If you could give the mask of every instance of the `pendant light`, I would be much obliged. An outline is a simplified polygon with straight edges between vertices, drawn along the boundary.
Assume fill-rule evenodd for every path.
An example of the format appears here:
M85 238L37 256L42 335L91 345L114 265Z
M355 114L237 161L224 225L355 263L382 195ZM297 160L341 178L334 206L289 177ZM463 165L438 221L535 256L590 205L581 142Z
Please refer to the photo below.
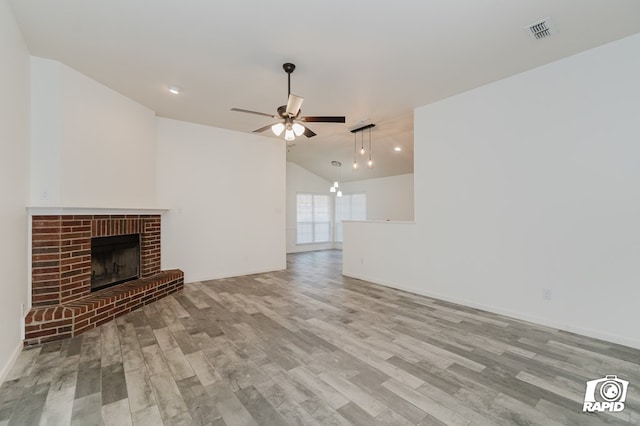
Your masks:
M333 184L330 188L330 192L332 193L336 193L337 198L338 197L342 197L342 192L339 188L340 172L341 162L334 160L331 163L331 164L333 168L333 176L334 180Z
M369 127L369 158L368 163L367 163L369 168L373 168L374 166L374 164L372 158L372 154L371 135L371 127Z
M376 124L368 124L361 127L356 128L351 130L352 133L354 133L354 159L352 167L354 171L358 170L359 166L357 159L358 155L357 144L357 133L361 133L361 142L360 155L364 156L366 154L366 150L364 144L364 130L369 130L368 155L368 159L367 164L369 168L373 168L374 164L372 156L372 149L371 130Z
M357 136L355 132L354 133L354 159L352 167L354 171L357 171L358 167L357 158Z

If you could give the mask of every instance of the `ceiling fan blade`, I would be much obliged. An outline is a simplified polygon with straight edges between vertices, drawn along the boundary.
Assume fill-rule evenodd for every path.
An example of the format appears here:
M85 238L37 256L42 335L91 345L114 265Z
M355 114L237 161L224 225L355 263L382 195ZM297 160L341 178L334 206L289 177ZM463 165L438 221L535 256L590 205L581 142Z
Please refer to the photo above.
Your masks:
M308 138L310 138L316 135L316 133L314 132L306 126L305 125L305 130L303 134Z
M278 124L276 123L272 123L268 125L267 125L253 131L255 133L259 133L269 129L275 124Z
M243 109L235 108L231 108L231 111L247 113L264 116L273 118L277 119L280 118L272 114L270 114L259 112Z
M303 102L304 98L291 94L289 94L289 96L286 108L286 113L292 117L296 117L299 112Z
M305 122L317 122L338 123L343 123L347 122L344 116L309 116L305 117L302 117L298 120Z

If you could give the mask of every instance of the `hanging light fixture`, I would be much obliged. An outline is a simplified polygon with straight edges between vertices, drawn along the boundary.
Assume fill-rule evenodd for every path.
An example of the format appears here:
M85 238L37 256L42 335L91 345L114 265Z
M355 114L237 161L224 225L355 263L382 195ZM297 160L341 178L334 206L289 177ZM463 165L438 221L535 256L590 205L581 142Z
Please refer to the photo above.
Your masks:
M355 132L354 133L354 159L352 167L355 172L358 169L357 156L356 152L357 148L357 136Z
M369 127L369 158L368 163L367 163L369 168L373 168L372 152L371 137L371 127Z
M357 133L360 132L361 134L361 142L360 155L364 156L366 154L366 150L364 144L364 130L369 130L369 142L368 146L369 156L367 164L369 168L374 168L374 163L372 157L371 129L376 126L374 124L368 124L361 127L356 128L351 130L352 133L354 133L354 152L353 171L358 170L359 166L357 159Z
M333 167L333 174L334 180L333 184L330 188L330 192L332 193L336 193L337 198L338 197L342 197L342 192L339 188L340 172L341 162L334 160L330 163Z
M332 173L334 181L332 186L330 188L330 192L332 193L336 193L339 186L338 178L337 173L337 167L342 164L341 163L335 160L330 163L333 167Z

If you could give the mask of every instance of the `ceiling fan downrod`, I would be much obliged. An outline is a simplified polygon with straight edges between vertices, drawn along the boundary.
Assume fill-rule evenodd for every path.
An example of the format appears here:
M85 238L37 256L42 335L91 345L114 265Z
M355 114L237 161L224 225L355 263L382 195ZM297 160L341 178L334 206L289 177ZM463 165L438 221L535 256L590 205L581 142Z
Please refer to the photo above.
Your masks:
M291 63L284 63L283 66L284 71L288 74L288 92L287 96L291 95L291 74L295 69L295 65Z

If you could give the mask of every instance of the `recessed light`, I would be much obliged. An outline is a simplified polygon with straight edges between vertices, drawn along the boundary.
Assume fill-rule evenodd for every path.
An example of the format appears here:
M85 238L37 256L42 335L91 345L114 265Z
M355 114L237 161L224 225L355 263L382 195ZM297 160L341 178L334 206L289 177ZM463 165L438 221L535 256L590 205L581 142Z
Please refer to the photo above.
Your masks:
M402 151L402 148L400 146L396 146L394 149L394 151L398 152Z
M171 86L170 88L169 86L169 92L175 95L177 95L181 93L182 89L179 87L175 86Z

